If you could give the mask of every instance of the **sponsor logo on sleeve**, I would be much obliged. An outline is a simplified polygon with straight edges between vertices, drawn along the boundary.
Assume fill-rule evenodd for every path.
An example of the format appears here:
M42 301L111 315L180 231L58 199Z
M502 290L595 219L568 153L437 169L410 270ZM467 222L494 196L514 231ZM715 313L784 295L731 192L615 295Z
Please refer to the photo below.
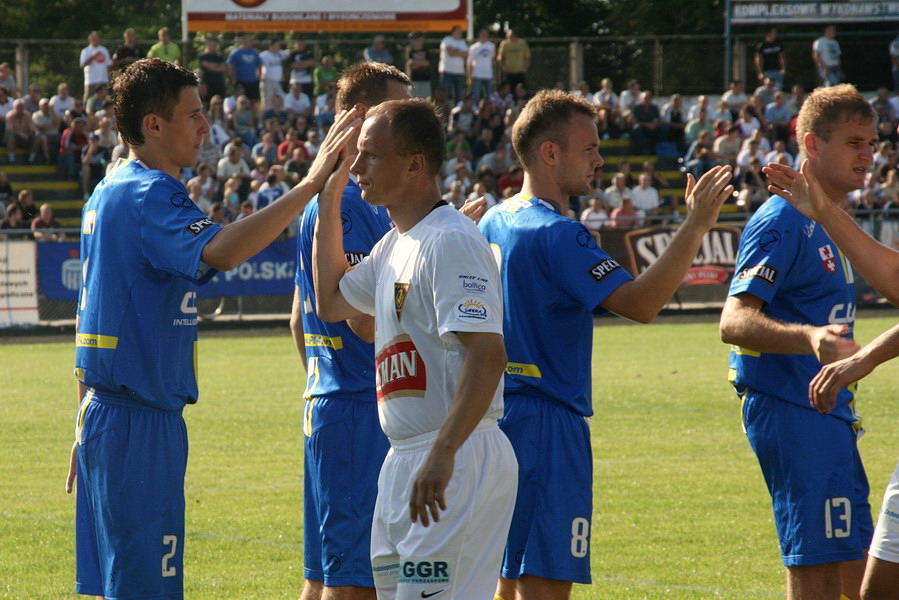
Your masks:
M170 196L170 202L173 207L178 208L188 208L194 205L194 204L190 197L184 192L179 191L174 193Z
M186 230L193 235L196 236L200 235L204 230L213 225L213 221L208 217L205 217L190 224L186 227Z
M737 278L738 280L743 281L754 278L758 278L765 282L773 285L776 281L779 272L774 268L765 264L759 264L741 270Z
M460 301L456 306L456 315L458 319L467 322L485 322L488 318L488 310L486 305L478 299L472 298L467 298Z
M485 278L473 275L459 275L458 278L461 281L463 290L467 293L479 294L483 294L486 292L489 281Z
M596 282L600 282L611 273L622 267L618 262L611 258L607 258L600 261L591 268L589 272Z
M359 264L367 256L367 252L349 251L345 251L345 256L348 263L351 267Z
M769 252L775 248L780 244L782 238L780 232L774 229L763 231L759 238L759 248L765 252Z
M584 228L583 228L578 231L576 238L576 243L581 246L587 249L592 250L597 248L597 245L595 239L591 233Z

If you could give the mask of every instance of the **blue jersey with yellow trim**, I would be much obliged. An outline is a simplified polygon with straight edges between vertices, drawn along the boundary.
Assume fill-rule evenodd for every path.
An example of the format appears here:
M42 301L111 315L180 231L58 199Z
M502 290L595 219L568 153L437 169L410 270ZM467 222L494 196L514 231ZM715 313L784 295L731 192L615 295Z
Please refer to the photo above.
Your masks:
M619 286L632 279L631 275L595 243L591 234L582 224L560 215L555 205L540 198L518 195L501 203L489 210L480 223L480 228L497 255L503 287L505 344L509 363L506 370L505 389L507 394L518 392L539 392L563 404L579 414L589 416L593 414L591 396L592 310Z
M164 410L180 410L185 404L197 402L196 361L197 324L196 287L216 272L201 262L202 249L220 229L190 199L182 182L160 171L149 169L135 160L119 166L99 184L83 209L81 240L82 287L78 308L75 363L77 376L86 386L133 399L137 403Z
M315 312L315 297L312 274L312 245L318 210L317 196L307 206L303 214L298 243L298 257L295 283L299 287L302 300L302 314L307 362L307 386L304 396L310 398L321 396L351 398L375 401L374 345L359 338L345 322L327 323L318 318ZM391 227L391 221L384 208L373 206L362 200L360 187L351 179L344 190L341 203L341 214L344 250L348 263L352 266L360 262Z
M851 338L856 308L856 298L852 267L820 225L805 217L787 201L778 196L772 196L749 220L741 238L734 278L728 295L748 293L762 300L764 314L779 321L820 326L831 324L848 325ZM734 346L730 355L730 379L740 395L748 388L809 408L808 387L811 380L820 370L821 365L813 354L774 354L762 353ZM854 409L854 385L851 390L844 388L839 394L836 406L831 414L852 423L860 420Z

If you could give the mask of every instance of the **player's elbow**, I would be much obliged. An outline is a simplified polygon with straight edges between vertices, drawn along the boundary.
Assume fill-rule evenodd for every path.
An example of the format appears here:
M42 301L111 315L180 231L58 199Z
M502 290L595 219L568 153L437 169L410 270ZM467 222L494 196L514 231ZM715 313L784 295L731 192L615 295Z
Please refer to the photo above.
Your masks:
M725 311L722 314L719 324L719 336L721 341L726 344L739 344L738 333L734 320Z
M338 310L337 303L331 301L326 297L318 296L316 304L316 314L322 321L334 323L335 322L343 321L348 317L343 312Z

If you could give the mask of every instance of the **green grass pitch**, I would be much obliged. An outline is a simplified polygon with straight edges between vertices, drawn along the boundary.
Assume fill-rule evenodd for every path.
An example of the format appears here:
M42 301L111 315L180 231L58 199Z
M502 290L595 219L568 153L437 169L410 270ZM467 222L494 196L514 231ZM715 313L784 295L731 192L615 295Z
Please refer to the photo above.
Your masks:
M603 318L596 327L593 376L595 416L591 420L595 452L594 507L592 530L593 586L575 586L574 599L746 599L783 597L783 577L767 493L755 459L740 429L739 402L726 382L727 347L719 342L713 317L705 322L663 322L643 327ZM261 335L201 333L200 354L201 401L185 410L191 444L187 480L186 596L192 600L232 598L268 600L298 598L302 583L302 438L301 427L303 371L286 328ZM0 341L3 389L0 404L0 599L73 599L73 498L63 492L76 406L72 343L3 337ZM899 403L894 384L899 362L882 366L862 384L858 403L868 431L859 443L872 487L871 500L875 512L898 457ZM863 344L897 321L896 311L880 311L857 322L857 337Z

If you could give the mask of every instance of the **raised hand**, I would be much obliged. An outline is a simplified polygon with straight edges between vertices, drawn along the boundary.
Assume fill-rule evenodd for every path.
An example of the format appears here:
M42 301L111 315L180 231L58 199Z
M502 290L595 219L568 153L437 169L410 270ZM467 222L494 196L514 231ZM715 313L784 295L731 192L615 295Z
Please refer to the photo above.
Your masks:
M809 177L809 166L808 159L804 159L798 171L788 166L777 163L770 163L762 169L772 184L767 187L769 191L786 199L804 215L814 220L820 220L829 204L829 200L821 187L815 179Z
M717 221L721 206L733 192L733 186L728 183L732 177L732 168L728 166L716 166L703 175L697 182L691 173L687 175L687 184L685 196L685 203L688 213L685 223L694 224L708 231Z
M324 186L328 178L339 166L341 161L348 154L348 145L362 123L362 112L355 108L340 113L329 130L310 168L305 180L314 182L320 190Z

